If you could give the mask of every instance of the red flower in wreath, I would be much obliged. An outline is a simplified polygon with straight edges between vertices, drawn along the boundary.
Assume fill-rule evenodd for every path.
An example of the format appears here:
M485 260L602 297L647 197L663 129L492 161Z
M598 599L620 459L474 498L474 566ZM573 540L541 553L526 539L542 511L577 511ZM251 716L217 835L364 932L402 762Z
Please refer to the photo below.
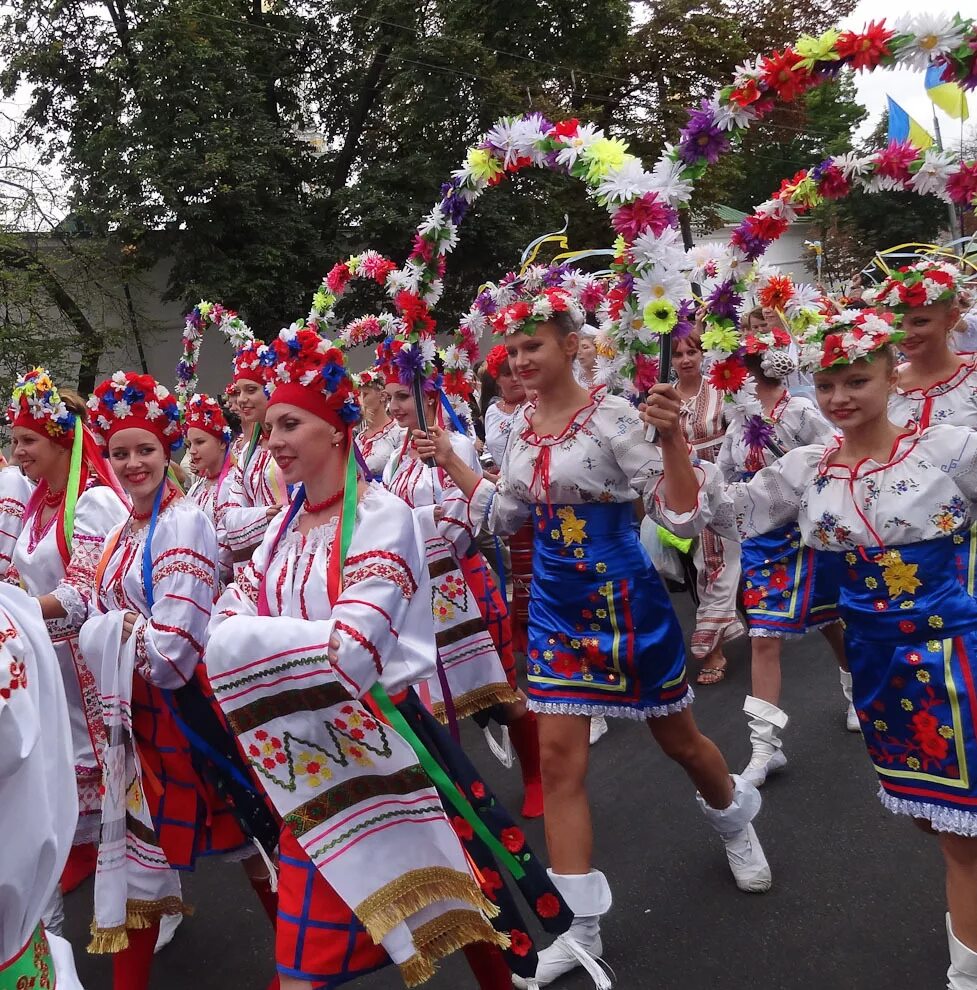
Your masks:
M501 841L506 850L514 854L522 850L525 844L525 838L522 830L514 826L502 830L500 834Z
M782 52L774 52L770 57L764 57L761 64L764 82L783 100L789 103L801 95L811 84L811 75L809 70L797 67L802 60L801 56L788 47Z
M747 376L747 369L742 362L734 358L714 362L709 373L709 381L712 386L719 391L736 392L743 386Z
M485 798L486 794L486 790L484 784L478 780L472 783L470 790L472 795L477 799L481 800Z
M525 957L532 947L532 941L526 933L513 928L510 932L511 951L516 955L520 957Z
M557 897L550 893L544 893L537 899L536 906L536 913L540 918L549 919L553 918L559 915L561 908L560 903Z
M841 60L850 60L849 64L853 70L871 70L877 67L882 59L892 55L888 44L894 36L896 32L886 29L884 21L877 22L871 21L863 33L845 31L839 36L835 49Z
M456 816L450 820L452 825L458 837L464 841L470 841L473 837L474 833L471 825L463 818Z

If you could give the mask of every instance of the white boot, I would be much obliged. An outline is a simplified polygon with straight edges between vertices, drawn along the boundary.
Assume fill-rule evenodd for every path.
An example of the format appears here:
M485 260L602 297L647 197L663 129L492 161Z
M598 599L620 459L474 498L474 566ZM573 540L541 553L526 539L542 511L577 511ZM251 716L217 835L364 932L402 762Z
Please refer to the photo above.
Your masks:
M782 750L781 733L788 723L788 717L786 713L773 704L752 696L746 696L743 711L750 716L749 721L752 752L751 760L740 775L747 781L757 787L762 786L769 774L783 768L788 761Z
M846 729L851 732L861 732L861 725L853 704L852 683L852 676L850 671L839 670L840 681L842 686L843 693L848 703L846 718Z
M590 731L589 742L591 746L598 742L608 731L607 719L603 716L592 716L590 722Z
M697 799L709 822L723 838L730 868L739 889L745 892L760 893L767 891L772 885L772 877L770 869L752 824L761 807L762 799L756 787L741 776L731 775L734 786L733 800L726 809L716 809L707 804L700 793Z
M611 892L604 875L593 869L588 874L559 875L548 869L548 875L573 913L574 919L568 931L560 936L549 946L538 953L538 965L534 982L512 975L513 986L526 990L534 985L541 988L549 985L578 966L582 966L593 980L597 990L610 990L612 983L602 968L599 958L602 951L599 918L610 909L612 902Z
M977 990L977 954L958 940L953 933L950 914L946 914L946 925L949 949L950 966L947 972L947 990Z

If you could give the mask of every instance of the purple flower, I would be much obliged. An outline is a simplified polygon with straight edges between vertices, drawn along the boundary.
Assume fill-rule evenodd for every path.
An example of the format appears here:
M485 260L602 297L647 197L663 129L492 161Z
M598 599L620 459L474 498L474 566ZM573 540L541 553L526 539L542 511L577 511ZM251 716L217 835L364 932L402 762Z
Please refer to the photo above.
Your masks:
M541 113L536 112L531 114L527 114L524 119L528 121L534 120L538 123L540 131L544 135L548 134L554 127L553 122L548 119Z
M463 196L458 193L458 179L453 179L449 182L442 184L441 190L442 201L437 205L444 215L457 225L461 223L466 215L470 206L469 202Z
M773 424L767 421L761 415L752 415L745 420L744 427L744 441L751 448L756 450L766 448L774 436L774 429Z
M733 232L730 239L733 244L741 249L748 260L755 260L764 254L770 242L754 232L747 220L742 222Z
M735 283L730 279L717 286L706 299L710 312L718 318L734 319L738 308L741 302L741 297L735 290Z
M415 343L401 348L392 361L398 370L398 374L401 384L408 385L412 383L415 377L423 375L424 359L420 349Z
M712 110L704 100L700 109L691 111L686 126L680 133L678 148L680 158L688 164L694 164L704 159L712 165L730 146L729 136L715 124Z
M809 176L816 181L820 181L829 167L833 164L833 160L829 158L823 161L810 170Z
M694 324L695 305L692 301L683 299L680 303L677 312L677 321L671 332L673 340L679 340L687 336L692 332Z

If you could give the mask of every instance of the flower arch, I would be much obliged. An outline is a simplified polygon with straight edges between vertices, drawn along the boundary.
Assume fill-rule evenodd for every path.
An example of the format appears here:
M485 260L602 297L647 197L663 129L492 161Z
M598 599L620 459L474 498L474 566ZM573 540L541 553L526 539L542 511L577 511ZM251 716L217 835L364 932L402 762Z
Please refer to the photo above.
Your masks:
M235 350L255 341L252 329L232 310L226 309L222 304L201 301L187 314L182 339L182 353L176 369L176 385L174 390L181 413L186 411L187 404L196 391L198 380L198 368L203 336L207 329L215 329L223 333Z

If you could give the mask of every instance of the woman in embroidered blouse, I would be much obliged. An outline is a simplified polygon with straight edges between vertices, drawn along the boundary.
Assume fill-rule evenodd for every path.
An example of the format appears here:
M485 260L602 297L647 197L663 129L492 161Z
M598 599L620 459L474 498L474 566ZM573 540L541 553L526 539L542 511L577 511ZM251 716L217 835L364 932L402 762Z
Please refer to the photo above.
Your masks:
M805 544L835 559L856 708L866 746L879 777L881 801L891 811L909 816L939 840L946 862L951 990L970 990L977 981L977 709L971 658L977 651L977 603L961 586L952 560L977 501L977 433L966 427L939 425L918 433L890 420L886 404L895 385L892 319L869 309L841 314L802 337L802 359L814 373L819 406L843 437L793 449L745 482L723 485L709 464L692 473L678 452L664 465L674 484L665 494L663 514L669 526L689 536L704 521L742 540L796 521ZM692 495L705 477L698 499L689 497L690 474ZM681 478L681 503L673 500Z
M743 704L750 728L751 758L742 775L760 788L768 775L787 765L781 736L789 718L779 706L781 690L781 656L784 639L803 635L816 627L827 640L837 660L842 689L847 702L847 729L858 732L858 722L851 704L851 677L845 661L843 638L837 615L837 580L830 570L830 560L816 557L813 551L800 545L795 525L790 525L744 542L741 550L742 594L751 640L751 692ZM828 441L835 433L810 400L791 394L783 382L797 365L788 353L790 336L779 326L746 336L746 365L752 387L736 395L730 411L730 422L716 462L726 480L744 480L775 460L781 452L812 443Z
M199 478L186 493L188 498L198 505L212 523L218 536L221 588L230 582L232 576L233 554L226 542L224 515L232 502L231 489L234 461L230 447L232 439L231 431L218 403L208 395L194 394L186 405L183 431L192 469Z
M691 641L692 655L702 662L696 682L705 686L717 683L724 679L727 663L723 650L724 643L743 635L744 629L736 610L740 576L739 547L734 541L728 541L706 528L695 542L693 559L696 568L699 601L696 613L696 622ZM682 401L682 424L685 435L699 459L715 461L726 431L726 406L722 393L711 386L702 373L703 354L701 342L701 327L698 323L692 333L674 342L672 354L676 378L676 389Z
M242 450L231 473L232 479L230 501L223 518L223 540L231 550L236 565L246 562L262 540L269 521L277 515L289 495L280 472L267 448L267 439L264 428L264 419L268 398L264 390L264 371L261 360L266 351L265 344L253 343L240 349L235 356L232 383L236 389L236 408L242 424Z
M267 869L253 849L227 799L219 794L211 780L219 768L208 762L215 750L236 759L232 741L214 713L202 722L198 713L210 694L201 659L209 620L217 589L217 540L212 523L192 500L183 497L165 478L170 454L182 444L178 407L172 395L149 376L121 372L99 385L89 402L95 429L107 451L109 462L133 503L130 517L110 533L93 577L91 609L79 637L85 660L96 669L108 735L103 770L103 824L96 880L96 910L91 951L113 953L115 990L145 990L161 917L183 913L177 870L193 870L197 857L227 853L242 860L255 889L272 918L275 902ZM131 702L131 739L117 711ZM271 822L266 809L255 800L260 820ZM245 812L244 804L234 793L238 815ZM207 777L198 768L207 765Z
M23 527L26 507L34 490L32 484L19 467L4 465L0 470L0 581L5 581L12 566L14 549ZM12 581L18 579L15 570L10 577Z
M383 379L372 371L364 371L357 378L365 425L355 438L364 460L374 478L381 478L387 463L400 448L403 440L402 431L394 419L388 415Z
M419 457L435 457L468 500L466 522L506 536L531 518L535 536L529 639L529 699L539 721L547 841L553 879L576 916L569 932L540 953L539 986L546 986L581 963L590 970L601 950L599 917L610 908L611 891L603 874L592 868L592 827L585 783L591 714L643 719L663 751L682 766L700 791L699 801L709 821L722 836L737 885L744 891L763 892L771 886L770 872L751 822L760 809L760 794L750 783L730 776L721 752L698 730L691 711L682 632L666 592L638 540L633 512L635 495L653 492L660 456L630 404L600 388L590 393L575 382L572 373L583 309L567 290L549 287L505 307L492 319L497 332L504 333L510 365L537 398L519 413L496 485L481 478L456 454L443 433L432 428L430 441L416 433ZM686 451L680 431L667 440Z
M401 454L389 462L383 478L387 488L413 508L433 513L436 507L444 512L427 542L428 564L437 596L434 605L440 661L458 714L475 716L486 731L489 714L507 728L523 775L524 795L521 812L524 817L540 817L543 813L536 720L517 685L510 623L506 606L475 543L475 529L459 522L460 513L449 511L452 504L465 501L450 478L438 468L427 466L417 457L413 444L408 442ZM408 435L419 424L411 386L401 383L399 371L381 345L378 351L391 413ZM481 473L481 465L473 444L465 434L453 429L449 440L468 467ZM427 422L436 422L441 408L437 378L426 381L424 394ZM454 589L445 583L451 569L460 585Z
M428 977L439 957L462 947L482 989L497 990L510 986L510 970L494 947L501 943L478 910L489 907L473 882L429 780L410 777L440 813L414 824L417 795L393 790L397 775L380 760L385 754L375 736L384 721L393 725L387 736L406 746L371 689L381 683L417 734L436 739L440 759L454 773L463 759L443 731L434 728L410 688L434 674L429 587L423 573L423 549L409 507L379 484L362 482L347 491L349 447L359 408L340 353L306 327L271 344L278 359L272 370L269 447L290 483L303 485L283 521L271 529L239 580L220 598L213 621L209 663L215 690L273 801L284 800L253 741L253 720L243 726L234 706L241 688L240 667L245 664L267 711L277 708L270 692L286 676L278 665L267 690L260 679L261 662L249 662L235 637L259 638L264 615L277 619L263 626L276 663L298 652L288 637L302 635L316 645L329 638L330 677L343 689L335 714L315 719L316 726L328 725L332 743L301 730L305 750L294 762L300 785L311 786L322 799L308 807L314 823L285 812L281 838L281 910L275 953L283 990L336 985L395 960L411 986ZM378 829L361 836L391 878L385 889L395 901L405 894L404 919L381 938L367 905L394 913L377 892L368 897L362 870L349 877L341 834L326 847L330 855L318 856L310 836L327 834L334 817L352 837L363 800L371 825L378 806L386 806L389 831ZM451 866L450 888L433 883L411 835L417 833L448 844L442 874ZM476 858L485 878L485 895L508 912L514 908L495 870ZM341 779L343 760L329 755L335 745L356 764L383 770L359 784ZM538 914L546 927L569 921L538 865L536 883L543 882L555 910ZM524 970L531 943L521 927L513 933L509 962ZM291 705L285 715L318 708L313 665L305 663L302 683L312 683L307 705ZM499 808L483 784L471 776L463 791L477 802ZM453 819L460 834L472 840L471 828L460 818ZM390 777L390 795L381 785Z
M63 674L70 713L79 803L79 814L73 850L63 880L63 890L69 891L94 871L100 807L98 753L104 734L94 679L78 651L78 633L86 614L91 581L106 535L129 511L116 483L114 487L94 440L84 427L87 411L80 397L66 389L59 392L44 369L37 368L22 377L15 388L10 409L15 460L37 488L27 503L14 549L10 577L21 582L27 591L38 598ZM77 478L70 477L71 456L76 444L80 449L80 468Z

